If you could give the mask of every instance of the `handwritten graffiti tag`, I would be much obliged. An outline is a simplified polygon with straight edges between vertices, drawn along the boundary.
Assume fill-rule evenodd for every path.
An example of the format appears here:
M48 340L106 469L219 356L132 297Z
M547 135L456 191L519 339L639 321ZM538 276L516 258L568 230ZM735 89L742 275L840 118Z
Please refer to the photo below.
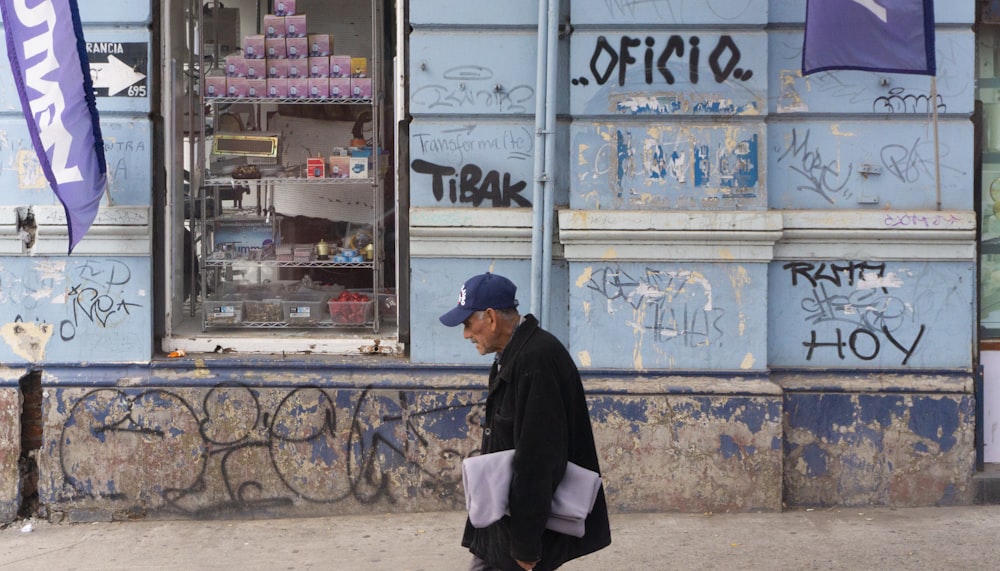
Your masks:
M883 262L814 263L797 261L784 264L782 268L790 273L792 288L803 286L809 288L807 295L800 300L800 308L804 314L804 321L813 326L824 326L821 330L811 329L809 338L801 344L807 349L806 360L811 361L816 351L826 349L835 350L839 360L846 360L848 351L863 362L876 359L884 349L883 339L902 354L901 365L906 365L917 350L927 328L923 323L911 338L903 340L902 335L910 331L909 325L915 320L913 304L891 293L902 286L902 279L892 272L887 272L887 265Z
M697 347L707 345L723 336L723 331L719 325L726 312L715 306L711 284L699 273L688 271L663 271L647 268L641 277L635 278L620 268L609 266L593 272L585 287L605 300L607 314L615 314L620 303L631 310L625 324L636 330L653 332L656 342L668 342L680 339L686 347Z

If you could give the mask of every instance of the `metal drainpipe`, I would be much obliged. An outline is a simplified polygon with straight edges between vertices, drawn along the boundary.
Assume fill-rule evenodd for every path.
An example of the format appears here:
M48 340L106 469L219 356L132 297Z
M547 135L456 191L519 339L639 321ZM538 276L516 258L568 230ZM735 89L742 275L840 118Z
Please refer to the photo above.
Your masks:
M542 296L543 304L539 318L542 326L547 328L549 321L550 307L553 229L555 223L554 208L555 180L554 172L555 166L557 78L558 70L559 25L560 0L549 0L548 6L546 70L547 74L545 96L545 154L544 159L545 184L543 201L542 278Z
M537 30L536 87L535 129L536 135L534 153L534 182L532 200L532 241L530 286L531 298L529 311L541 320L543 296L542 279L544 247L543 245L545 176L544 172L546 141L545 132L546 100L541 96L542 92L547 93L546 84L547 33L548 5L550 0L539 0L539 6Z

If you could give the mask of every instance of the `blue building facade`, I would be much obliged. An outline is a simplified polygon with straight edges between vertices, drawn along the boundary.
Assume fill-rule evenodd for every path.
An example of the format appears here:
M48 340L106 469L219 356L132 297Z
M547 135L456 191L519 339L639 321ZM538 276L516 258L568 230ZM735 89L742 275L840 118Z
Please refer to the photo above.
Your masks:
M126 2L126 9L80 0L93 61L116 60L144 78L98 99L112 183L97 223L72 256L66 257L59 210L37 170L13 88L3 85L0 215L8 239L0 249L0 470L16 483L19 466L33 466L39 503L53 519L169 514L203 518L249 512L283 515L462 508L460 459L477 452L488 361L437 321L466 277L486 270L518 282L521 305L564 341L584 374L610 503L615 511L779 511L784 506L969 504L975 501L977 348L976 43L976 5L969 0L935 6L938 77L844 71L801 76L805 0L464 2L417 0L379 6L384 25L387 125L392 140L398 328L379 334L389 354L358 354L370 337L302 342L281 334L250 341L221 333L200 337L199 346L237 349L166 358L187 336L177 323L179 153L169 152L183 137L184 110L171 103L182 88L171 42L181 44L182 6L166 2L157 16L147 2ZM29 206L41 222L33 252L16 238L17 209ZM23 485L0 484L0 517L11 519L26 501ZM38 421L23 420L24 392L38 395Z

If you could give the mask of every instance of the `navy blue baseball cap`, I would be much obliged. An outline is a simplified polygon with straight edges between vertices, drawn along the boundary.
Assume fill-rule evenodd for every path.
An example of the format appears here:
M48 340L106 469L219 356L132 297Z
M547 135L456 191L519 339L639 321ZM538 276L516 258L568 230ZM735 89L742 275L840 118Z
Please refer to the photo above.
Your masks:
M515 307L519 304L515 298L517 288L510 280L505 277L487 272L468 279L463 285L459 293L457 306L444 314L439 318L442 324L449 327L460 325L474 313L491 308L496 309L503 309Z

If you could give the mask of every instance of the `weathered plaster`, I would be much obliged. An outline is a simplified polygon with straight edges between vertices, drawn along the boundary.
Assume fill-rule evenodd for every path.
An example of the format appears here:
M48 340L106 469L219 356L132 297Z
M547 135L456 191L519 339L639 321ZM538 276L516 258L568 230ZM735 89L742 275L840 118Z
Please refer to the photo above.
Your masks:
M12 521L17 514L20 502L19 483L19 459L21 452L21 433L19 420L21 408L19 391L15 388L0 388L0 524Z

